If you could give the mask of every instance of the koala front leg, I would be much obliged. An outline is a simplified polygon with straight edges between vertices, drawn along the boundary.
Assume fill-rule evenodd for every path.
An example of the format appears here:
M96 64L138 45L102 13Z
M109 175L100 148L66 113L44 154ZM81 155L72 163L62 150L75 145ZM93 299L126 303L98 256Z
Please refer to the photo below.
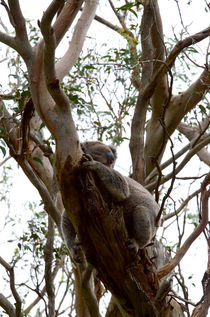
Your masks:
M78 239L74 228L72 224L66 211L64 211L62 215L61 222L61 228L66 245L69 250L70 253L75 262L80 263L84 262L83 261L81 248L81 244Z
M105 188L111 195L112 196L114 201L116 202L120 202L128 198L130 194L129 187L127 183L126 178L118 172L113 169L106 166L99 162L91 160L83 163L82 166L87 169L93 171L98 177L98 178Z

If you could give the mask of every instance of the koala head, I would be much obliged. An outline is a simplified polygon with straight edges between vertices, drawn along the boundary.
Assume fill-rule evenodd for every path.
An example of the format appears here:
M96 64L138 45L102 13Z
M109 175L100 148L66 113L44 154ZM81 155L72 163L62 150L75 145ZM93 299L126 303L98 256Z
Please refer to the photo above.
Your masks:
M99 162L109 167L113 168L117 157L116 150L114 146L110 146L106 145L101 142L97 141L88 141L81 144L82 149L85 154L90 154L93 159L94 160Z

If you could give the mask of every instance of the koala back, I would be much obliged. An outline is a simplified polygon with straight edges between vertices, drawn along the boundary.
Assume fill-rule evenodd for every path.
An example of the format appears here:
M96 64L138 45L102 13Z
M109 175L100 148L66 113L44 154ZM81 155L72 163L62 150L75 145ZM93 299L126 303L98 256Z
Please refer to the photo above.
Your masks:
M134 239L140 248L145 247L151 240L154 236L157 229L156 223L156 219L159 209L159 207L152 196L142 185L138 183L134 180L128 177L125 177L129 187L130 194L128 198L124 202L124 216L127 229L130 237Z

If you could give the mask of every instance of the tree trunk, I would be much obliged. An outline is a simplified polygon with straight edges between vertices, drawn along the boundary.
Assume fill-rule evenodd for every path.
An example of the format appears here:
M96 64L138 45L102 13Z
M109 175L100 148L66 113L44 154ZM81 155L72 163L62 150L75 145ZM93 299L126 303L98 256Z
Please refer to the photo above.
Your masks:
M77 230L87 261L93 265L97 270L99 278L115 298L109 308L108 316L139 316L143 317L166 316L178 316L178 314L170 315L172 310L172 305L169 304L165 294L163 298L156 300L156 296L160 285L154 266L148 255L146 249L140 250L136 256L128 249L127 244L128 237L121 208L113 203L107 193L100 190L91 173L82 168L82 164L74 169L73 178L67 178L65 173L69 173L69 167L72 162L67 160L60 174L60 177L64 203ZM179 317L184 316L179 310Z

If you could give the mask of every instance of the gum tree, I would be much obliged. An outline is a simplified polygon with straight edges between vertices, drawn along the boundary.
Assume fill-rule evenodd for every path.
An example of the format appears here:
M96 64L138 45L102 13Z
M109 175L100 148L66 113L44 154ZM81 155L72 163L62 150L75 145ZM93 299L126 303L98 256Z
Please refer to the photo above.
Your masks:
M0 2L5 8L15 35L8 35L6 31L0 33L0 41L17 52L19 57L24 61L27 71L27 93L20 84L20 89L1 95L0 120L0 134L14 159L38 191L48 215L48 235L44 250L45 266L45 293L47 294L46 315L56 316L55 302L53 257L54 223L61 235L60 222L62 210L66 209L82 244L84 263L74 265L76 297L75 306L77 316L99 316L99 301L98 286L101 282L113 294L105 316L185 316L182 307L176 300L171 290L170 283L173 272L196 238L204 231L207 237L209 182L209 174L205 174L199 183L196 191L190 194L182 204L172 212L168 212L166 207L179 173L196 154L203 163L210 166L210 156L206 149L210 137L208 133L209 119L205 105L205 96L210 80L208 60L203 61L201 72L197 79L177 95L173 90L173 83L175 75L174 63L181 55L188 59L187 50L210 36L210 27L177 40L173 47L166 47L158 4L158 0L148 0L141 2L128 2L115 4L109 0L109 6L118 20L116 24L96 15L97 1L93 0L67 2L60 0L51 1L38 23L43 38L33 46L18 0L9 0ZM116 143L123 142L125 120L130 116L129 129L130 136L129 145L132 161L132 177L152 192L160 205L159 220L161 224L173 217L178 218L182 210L192 198L201 194L200 222L183 243L180 233L176 254L169 259L161 249L161 245L154 243L133 256L126 247L127 235L120 207L106 200L104 194L96 185L90 172L84 172L82 165L84 159L77 130L78 122L72 114L75 109L79 110L83 106L82 115L91 115L97 117L94 123L100 139L108 132ZM93 18L123 37L124 49L106 55L103 76L97 76L97 65L90 61L81 71L82 57L78 60L88 30ZM129 84L121 78L115 79L124 84L126 98L120 103L113 104L104 92L101 82L110 71L111 64L119 68L119 61L126 70L126 74L129 78ZM1 258L1 263L9 274L12 294L15 300L15 305L1 293L0 304L9 316L21 316L24 312L23 305L14 280L14 268ZM209 267L205 273L204 286L204 296L191 316L206 316L209 302ZM70 43L64 55L59 59L55 59L55 51L67 31L77 19ZM110 129L106 128L103 122L106 112L96 108L96 104L93 84L95 84L108 109ZM189 143L176 153L173 149L173 136L178 131L188 139ZM68 91L78 91L84 94L82 87L90 98L88 104ZM52 146L42 136L41 129L44 125L56 146ZM7 99L11 99L20 106L17 110L7 107ZM169 143L171 150L171 157L163 163L163 156ZM197 123L192 125L189 120L192 110ZM167 189L166 194L161 194L165 185ZM69 70L73 79L68 81ZM164 174L165 167L169 167L169 172ZM188 310L187 296L184 302ZM200 106L202 99L204 105Z

